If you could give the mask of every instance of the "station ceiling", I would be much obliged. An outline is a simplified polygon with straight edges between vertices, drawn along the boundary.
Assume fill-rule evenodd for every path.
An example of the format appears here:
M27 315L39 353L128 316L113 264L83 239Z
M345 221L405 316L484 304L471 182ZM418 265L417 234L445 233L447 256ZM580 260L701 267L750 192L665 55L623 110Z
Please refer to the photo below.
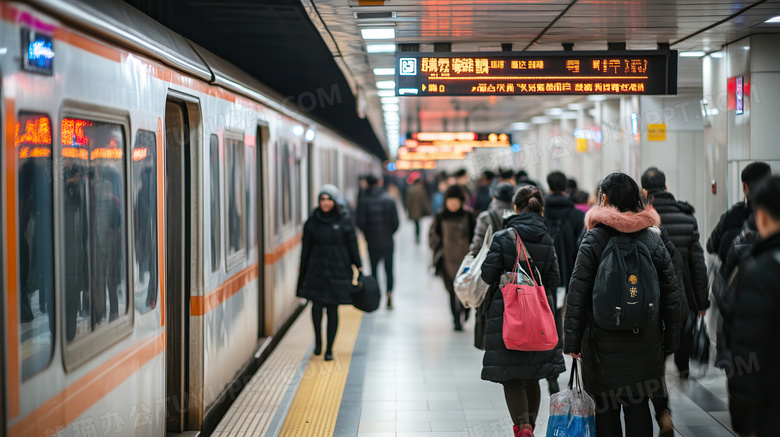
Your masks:
M434 43L451 43L455 52L501 51L501 44L510 43L514 51L562 50L562 43L574 43L574 50L606 50L608 42L625 42L628 50L656 49L659 43L668 43L679 52L702 51L708 53L751 33L780 32L780 24L768 24L764 21L780 15L780 0L745 1L725 0L521 0L174 0L125 0L159 21L238 66L287 96L337 85L344 99L341 105L315 109L314 114L378 155L386 148L387 136L376 81L393 80L393 76L375 75L375 69L394 67L394 53L368 53L367 44L420 44L420 51L433 51ZM507 131L512 122L526 121L550 108L581 101L583 97L513 97L400 97L400 134L413 130L436 130ZM700 58L680 58L678 82L679 93L700 93L702 81ZM393 28L396 37L385 40L363 40L361 29Z

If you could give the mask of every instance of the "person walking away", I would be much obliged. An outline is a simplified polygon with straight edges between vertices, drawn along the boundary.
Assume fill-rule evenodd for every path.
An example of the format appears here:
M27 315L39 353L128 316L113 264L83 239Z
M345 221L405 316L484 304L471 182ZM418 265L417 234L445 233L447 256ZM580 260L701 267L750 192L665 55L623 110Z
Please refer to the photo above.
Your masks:
M499 178L498 183L508 183L514 186L516 183L513 170L511 169L505 169L499 168L498 172L499 174Z
M430 230L429 243L434 254L433 263L436 268L437 273L442 279L446 288L450 295L450 304L456 331L462 331L462 325L464 309L455 294L453 282L463 259L469 250L469 245L472 239L476 221L472 212L464 209L465 195L461 187L454 185L447 189L445 196L445 207L435 218Z
M485 171L480 178L473 201L472 210L473 208L475 214L479 214L484 211L487 210L492 200L491 190L492 186L492 182L495 177L494 173L490 171Z
M431 207L428 198L427 192L423 183L423 178L419 177L414 182L412 187L408 190L406 198L406 207L409 218L415 223L415 230L416 244L420 244L420 221L422 218L431 214Z
M340 207L335 201L339 195L338 191L327 187L321 189L319 195L319 206L314 210L304 226L299 277L297 287L297 296L308 299L312 305L312 318L315 335L315 355L322 353L322 338L321 334L323 310L327 310L327 343L324 360L329 361L333 359L333 347L338 327L338 304L351 304L350 290L338 286L353 279L353 267L360 269L361 263L354 226L348 217L341 214Z
M752 200L758 232L762 239L753 247L750 258L738 268L733 285L738 289L736 296L732 330L729 343L736 366L728 381L729 405L733 429L741 436L769 437L778 435L776 415L780 405L777 393L780 388L780 375L777 371L780 366L780 337L772 334L780 307L780 290L777 285L780 281L780 176L773 176L757 188Z
M600 436L623 437L620 413L623 411L627 437L651 437L653 429L648 398L667 397L664 376L665 353L673 353L678 347L680 330L679 299L672 261L660 235L660 218L655 210L645 205L635 181L624 173L613 173L604 178L600 188L601 196L600 205L591 209L586 215L585 224L588 230L580 247L569 286L564 327L564 352L582 360L583 386L596 402L596 434Z
M469 253L476 255L482 247L488 225L492 226L493 233L495 233L504 228L504 219L515 212L512 203L515 190L514 185L507 183L500 183L495 187L494 196L487 210L479 214L476 220L476 224L473 237L469 249Z
M681 323L680 346L673 356L681 379L687 380L690 373L689 363L693 344L693 329L698 316L704 316L710 306L708 278L703 249L699 241L700 236L693 206L685 202L678 201L668 190L664 173L656 167L651 167L642 175L641 182L644 193L649 202L659 214L662 227L667 231L676 251L680 256L680 270L674 271L678 278L678 284L682 280L684 288L679 290L681 306ZM668 398L655 398L654 402L662 437L674 436L671 422L671 412L668 406Z
M717 259L714 265L716 269L712 288L712 292L718 307L717 320L717 330L715 366L727 371L732 358L727 345L727 337L724 332L725 325L729 323L723 316L722 307L727 313L729 303L724 300L726 284L734 266L728 264L728 255L734 245L734 241L742 231L745 224L753 213L750 191L756 188L760 183L771 175L771 168L764 162L753 162L745 167L741 173L741 177L744 200L736 203L720 217L719 221L708 239L706 248L708 252L716 255Z
M438 214L443 209L444 205L444 194L449 186L447 182L446 173L437 183L437 188L436 192L432 195L432 214Z
M368 187L364 194L362 199L357 208L357 225L363 233L367 243L373 276L377 276L379 262L383 262L386 275L387 308L392 310L392 295L394 278L393 273L393 251L394 247L393 234L398 230L399 222L395 200L379 185L379 181L376 176L370 174L365 177Z
M465 199L465 205L471 205L471 201L473 196L473 190L472 192L471 182L469 178L469 174L466 169L462 168L453 174L455 180L454 184L460 187L464 191Z
M523 241L534 269L530 274L545 287L548 303L553 306L552 292L560 281L557 260L552 238L548 234L542 217L544 202L541 191L534 187L522 187L514 194L513 207L516 214L505 219L506 227L495 234L487 257L482 267L482 279L491 286L487 299L489 303L485 333L485 353L483 359L482 379L503 384L506 401L514 426L514 436L532 436L538 413L541 395L539 379L556 379L559 374L565 371L561 341L553 350L532 352L506 349L502 335L504 308L503 295L499 289L501 276L514 270L517 257L517 235Z
M551 307L554 315L559 338L563 337L562 326L562 312L558 307L562 304L572 271L577 253L577 240L583 230L585 214L575 207L574 203L565 193L567 186L567 178L562 172L554 171L547 176L547 182L551 193L545 198L544 219L548 234L553 238L560 274L559 286L560 290L550 288L554 306ZM548 380L550 394L558 393L559 389L556 379Z

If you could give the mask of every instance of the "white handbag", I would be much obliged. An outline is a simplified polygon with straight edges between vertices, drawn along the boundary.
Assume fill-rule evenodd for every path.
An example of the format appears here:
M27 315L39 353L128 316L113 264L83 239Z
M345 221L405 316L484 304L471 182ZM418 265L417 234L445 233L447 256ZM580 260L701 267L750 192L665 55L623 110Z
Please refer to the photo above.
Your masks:
M459 268L454 283L455 294L465 308L475 308L479 306L484 299L489 288L489 285L481 279L481 269L489 251L493 236L492 225L488 225L481 249L476 256L469 254L466 255Z

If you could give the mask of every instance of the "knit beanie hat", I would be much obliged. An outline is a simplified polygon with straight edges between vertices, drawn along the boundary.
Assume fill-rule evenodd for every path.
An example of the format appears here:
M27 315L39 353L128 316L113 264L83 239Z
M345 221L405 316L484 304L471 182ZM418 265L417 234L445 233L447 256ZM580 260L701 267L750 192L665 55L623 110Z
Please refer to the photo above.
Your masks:
M500 183L495 186L494 192L494 197L499 200L512 203L515 190L515 186L509 183Z
M335 186L331 184L327 184L322 186L318 195L318 198L324 194L330 197L333 201L337 201L340 195L339 189Z

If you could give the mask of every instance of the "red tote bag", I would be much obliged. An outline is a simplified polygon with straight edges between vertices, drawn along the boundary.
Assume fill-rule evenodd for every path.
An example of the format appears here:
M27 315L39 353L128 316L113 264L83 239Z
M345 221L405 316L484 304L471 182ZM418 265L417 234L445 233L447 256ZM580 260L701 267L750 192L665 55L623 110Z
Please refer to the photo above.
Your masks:
M504 305L503 328L502 332L505 345L507 349L526 351L548 351L554 349L558 342L558 337L554 317L548 302L544 286L537 283L533 275L527 252L516 230L518 255L513 272L508 283L501 289L503 295ZM520 263L521 253L524 257L528 268L527 274Z

